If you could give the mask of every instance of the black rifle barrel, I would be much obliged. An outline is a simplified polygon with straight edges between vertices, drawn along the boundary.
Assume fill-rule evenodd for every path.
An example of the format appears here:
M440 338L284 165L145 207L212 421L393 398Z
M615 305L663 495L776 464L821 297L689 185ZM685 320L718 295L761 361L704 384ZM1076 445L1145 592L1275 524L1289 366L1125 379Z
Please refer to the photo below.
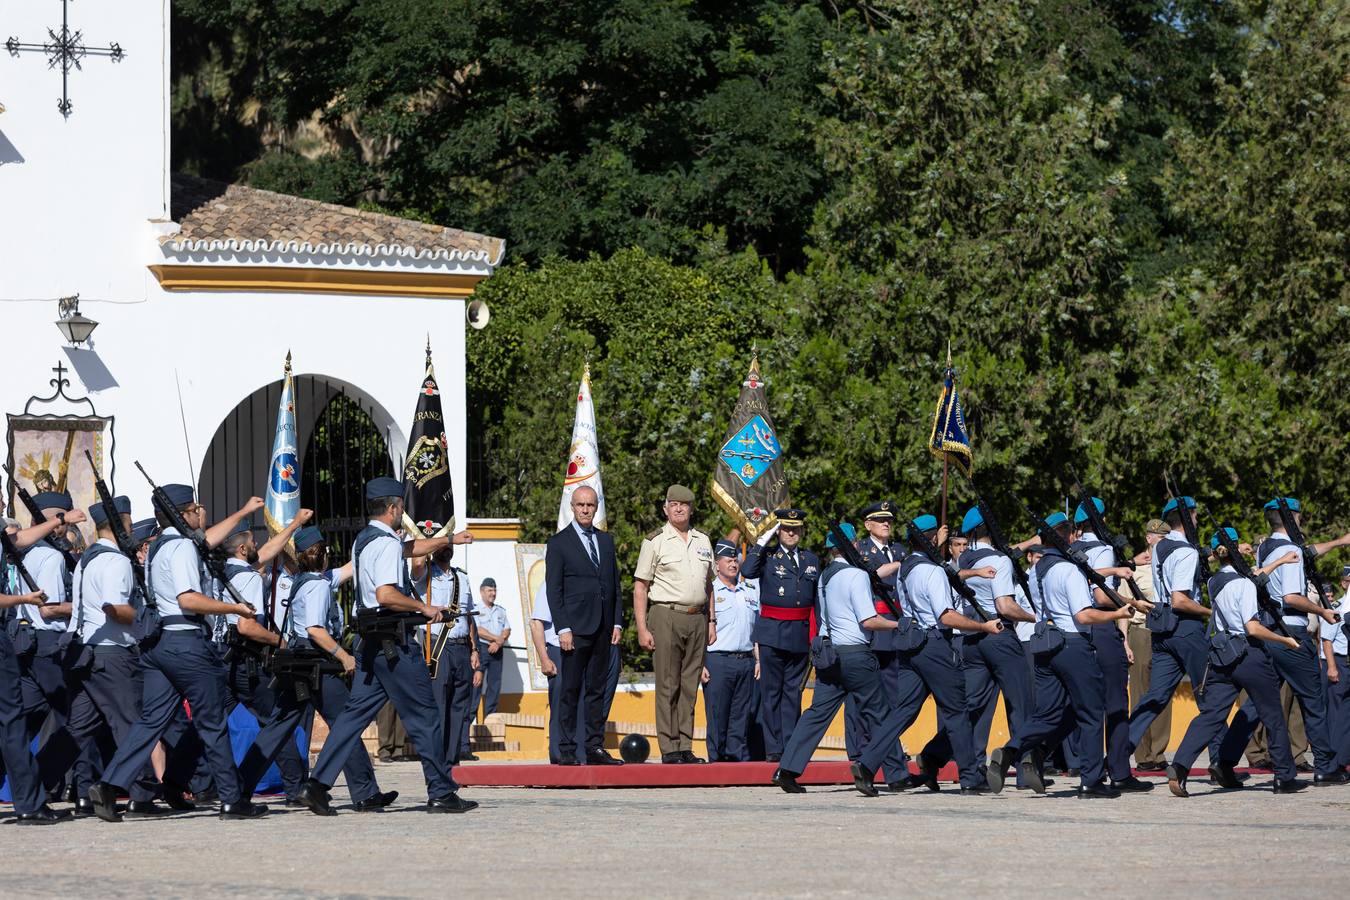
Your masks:
M1121 552L1114 535L1109 529L1093 501L1093 494L1080 481L1074 467L1070 465L1069 470L1080 498L1080 502L1096 536L1111 548L1113 564L1118 566L1127 565L1132 568L1134 563L1122 563ZM1148 602L1132 576L1124 579L1134 600L1141 602Z
M1276 488L1276 502L1280 517L1290 541L1296 545L1303 558L1308 577L1319 593L1318 603L1324 608L1328 608L1332 594L1329 586L1318 569L1315 560L1317 555L1307 544L1304 536L1283 493Z
M12 465L6 467L7 474L18 498L28 511L30 515L31 525L38 525L46 523L48 519L31 495L19 482L15 476ZM67 571L73 572L76 565L72 545L62 532L58 529L47 536L44 541L62 554L67 566Z
M967 479L976 497L976 503L981 515L994 548L1010 559L1015 579L1024 592L1033 614L1039 616L1039 612L1034 603L1028 577L1006 539L995 517L992 509L987 503L972 479Z
M1053 547L1070 562L1075 565L1088 581L1095 587L1101 590L1118 609L1127 606L1126 602L1107 582L1104 577L1095 571L1080 554L1074 552L1065 538L1056 531L1040 516L1030 510L1019 498L1018 501L1023 510L1032 521L1043 540L1048 540Z

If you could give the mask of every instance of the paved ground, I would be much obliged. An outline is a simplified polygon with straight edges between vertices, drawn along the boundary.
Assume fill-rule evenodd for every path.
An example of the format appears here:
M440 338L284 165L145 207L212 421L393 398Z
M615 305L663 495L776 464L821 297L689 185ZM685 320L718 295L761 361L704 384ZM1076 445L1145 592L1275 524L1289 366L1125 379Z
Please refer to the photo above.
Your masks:
M44 829L4 828L6 896L112 897L153 896L347 897L462 896L553 898L582 897L835 897L899 893L922 896L1201 895L1326 895L1332 887L1323 853L1339 854L1350 819L1350 787L1310 789L1299 795L1275 797L1259 775L1243 792L1216 792L1194 781L1191 800L1174 799L1165 788L1112 801L1080 801L1054 787L1044 798L1022 793L963 798L950 792L864 798L841 786L790 797L772 788L576 790L477 788L463 792L483 805L467 816L429 816L416 805L425 799L417 763L377 766L381 786L404 792L395 809L379 815L346 812L330 820L278 807L262 822L228 823L202 812L160 821L108 824L90 820Z

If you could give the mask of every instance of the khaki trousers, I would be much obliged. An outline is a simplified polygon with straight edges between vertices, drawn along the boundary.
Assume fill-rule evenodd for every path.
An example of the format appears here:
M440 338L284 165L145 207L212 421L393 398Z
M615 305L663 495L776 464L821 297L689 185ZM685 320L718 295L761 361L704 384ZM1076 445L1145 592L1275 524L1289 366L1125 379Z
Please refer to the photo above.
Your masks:
M1135 660L1129 671L1129 691L1132 705L1147 692L1151 674L1152 634L1145 626L1132 624L1128 626L1127 639ZM1170 741L1171 707L1170 701L1166 708L1159 714L1134 750L1134 756L1137 764L1166 763L1166 751Z
M662 754L684 751L692 751L695 709L707 643L708 622L705 615L676 612L660 604L652 604L648 613L648 626L654 638L653 666L655 681L655 715L659 749Z
M1288 729L1291 753L1297 764L1308 764L1307 754L1310 748L1302 718L1301 709L1292 690L1287 683L1281 686L1281 701ZM1267 734L1264 724L1258 723L1245 750L1245 755L1249 763L1256 761L1268 763L1271 759L1267 742ZM1237 701L1238 706L1246 702L1246 693L1242 692Z
M378 755L381 761L390 761L416 754L415 748L395 710L393 703L389 702L376 714L376 721L378 737Z

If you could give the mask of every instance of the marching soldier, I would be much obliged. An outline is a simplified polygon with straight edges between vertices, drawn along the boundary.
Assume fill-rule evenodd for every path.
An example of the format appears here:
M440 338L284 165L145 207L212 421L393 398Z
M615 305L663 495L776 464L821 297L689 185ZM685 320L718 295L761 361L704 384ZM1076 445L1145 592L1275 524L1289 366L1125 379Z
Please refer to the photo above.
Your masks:
M302 788L299 799L317 815L333 816L329 790L360 740L362 733L388 699L392 701L419 751L429 795L428 813L462 813L477 808L478 803L460 799L445 754L446 744L440 719L435 713L436 701L421 649L406 637L398 643L362 640L357 651L357 669L348 703L334 722L309 779ZM369 525L356 537L352 552L357 591L357 610L385 609L422 614L429 623L441 618L445 609L413 599L404 558L427 556L450 543L448 536L403 542L396 531L404 512L404 485L392 477L378 477L367 484L365 493Z
M801 692L809 662L809 622L820 573L820 561L813 552L801 547L805 526L805 514L799 508L775 510L778 525L750 548L739 574L746 579L759 579L759 613L754 622L752 638L758 653L760 710L759 715L767 761L780 761L786 740L791 734L801 713ZM776 533L777 547L768 545Z
M737 546L729 540L718 540L714 551L718 576L714 584L715 617L718 623L717 640L707 648L702 676L707 726L709 761L749 761L748 736L754 701L756 679L761 678L762 673L752 636L759 604L759 590L756 585L740 578L740 561Z
M1342 597L1333 604L1333 608L1342 618L1342 623L1336 624L1321 622L1320 629L1321 643L1327 681L1327 692L1329 727L1333 744L1338 754L1336 765L1344 765L1350 761L1350 662L1347 658L1347 636L1343 620L1350 611L1350 565L1342 568L1340 582Z
M470 752L469 731L473 693L482 681L481 658L477 645L472 640L470 616L457 616L451 624L436 623L429 626L432 648L433 684L446 742L446 759L451 764L478 759ZM429 565L431 574L431 604L448 608L452 613L476 613L468 573L451 565L453 546L446 546L431 556L430 561L414 559L411 565L411 574L415 585L423 582Z
M1192 720L1171 765L1166 768L1170 791L1177 797L1188 797L1186 783L1190 768L1209 742L1223 730L1239 690L1247 692L1268 732L1268 744L1275 767L1274 793L1294 793L1307 785L1296 780L1297 770L1292 756L1279 693L1279 680L1266 645L1279 646L1293 652L1304 652L1304 647L1297 638L1280 636L1260 622L1256 582L1237 573L1217 532L1209 543L1222 568L1207 582L1217 638L1227 637L1230 659L1215 660L1213 650L1209 651L1209 664L1198 700L1200 714ZM1287 551L1267 565L1253 570L1258 577L1301 560L1298 551ZM1235 547L1240 539L1235 529L1226 528L1226 535Z

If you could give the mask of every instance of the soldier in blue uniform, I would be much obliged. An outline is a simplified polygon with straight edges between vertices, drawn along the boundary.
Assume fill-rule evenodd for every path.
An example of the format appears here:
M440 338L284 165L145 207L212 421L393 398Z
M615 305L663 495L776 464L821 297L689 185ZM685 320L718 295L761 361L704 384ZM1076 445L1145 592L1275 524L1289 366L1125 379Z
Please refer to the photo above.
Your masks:
M1145 792L1153 790L1154 784L1134 777L1130 763L1131 749L1137 741L1131 742L1129 683L1129 661L1126 650L1126 630L1129 621L1113 620L1092 625L1093 645L1102 674L1105 699L1104 719L1107 772L1114 787L1123 792ZM1085 555L1089 566L1105 577L1113 589L1118 589L1121 579L1131 577L1133 573L1127 567L1116 567L1115 550L1091 530L1091 516L1081 503L1074 513L1074 524L1080 533L1070 548ZM1093 588L1093 598L1097 609L1111 610L1115 607L1102 590ZM1100 498L1092 497L1098 516L1105 516L1106 506ZM1137 734L1141 740L1148 729L1145 725ZM1154 659L1155 672L1159 661ZM1157 713L1149 716L1150 723Z
M361 641L357 651L357 670L348 702L331 729L309 779L301 789L299 799L317 815L336 815L330 804L329 790L360 740L362 733L383 705L391 700L419 752L429 795L428 813L463 813L478 807L476 802L460 799L446 759L444 734L422 649L406 638L384 649L379 641ZM448 536L403 542L395 529L402 522L404 487L397 479L380 476L367 484L365 493L369 523L352 544L358 609L385 608L423 614L428 622L441 619L444 609L413 599L404 558L426 556L449 544Z
M776 509L777 546L769 545L774 532L763 535L757 545L749 549L740 573L745 579L758 579L760 606L752 637L759 654L759 719L764 739L765 759L778 762L801 713L801 692L809 662L809 622L820 575L820 561L813 552L801 547L805 526L805 514L801 509Z
M433 686L445 736L447 761L451 764L478 758L470 752L469 730L473 711L472 703L475 689L482 685L481 656L477 644L473 643L469 616L459 616L450 624L430 624L433 668ZM411 571L414 585L424 584L428 565L431 576L431 603L435 606L448 608L455 612L472 613L477 611L468 573L452 565L453 547L448 546L436 552L428 562L413 560Z
M1246 690L1268 732L1268 744L1275 767L1274 793L1294 793L1307 786L1296 780L1297 772L1291 751L1279 693L1279 678L1271 661L1267 645L1302 653L1303 646L1297 638L1280 636L1260 622L1256 582L1237 573L1216 532L1209 544L1222 568L1208 580L1208 589L1212 604L1216 649L1208 652L1210 658L1203 691L1198 698L1199 714L1190 724L1171 765L1166 768L1170 791L1178 797L1188 797L1186 782L1191 766L1210 741L1223 730L1238 692ZM1253 573L1259 578L1301 559L1297 551L1289 551ZM1227 536L1235 546L1240 539L1236 529L1226 528ZM1224 641L1228 641L1227 656L1215 657Z
M1350 663L1347 659L1347 635L1344 619L1350 611L1350 566L1342 567L1340 583L1342 597L1331 606L1343 619L1338 625L1321 621L1320 631L1328 707L1329 728L1333 745L1339 753L1335 763L1340 767L1350 763Z
M756 679L762 676L752 635L757 616L759 588L753 583L740 578L740 562L738 547L730 541L720 540L714 544L714 555L718 576L713 585L715 612L718 624L717 640L707 648L702 676L709 762L750 760L748 742Z

